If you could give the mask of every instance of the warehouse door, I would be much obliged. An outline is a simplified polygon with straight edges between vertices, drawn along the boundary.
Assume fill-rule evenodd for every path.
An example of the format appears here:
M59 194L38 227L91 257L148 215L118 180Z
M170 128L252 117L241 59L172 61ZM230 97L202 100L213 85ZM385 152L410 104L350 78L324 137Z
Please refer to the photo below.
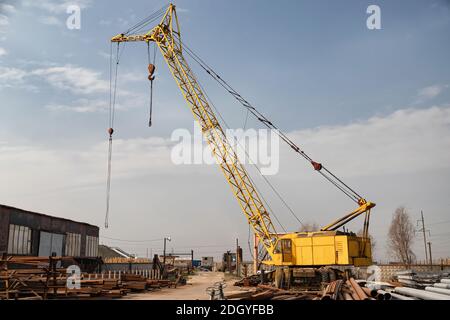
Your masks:
M41 231L40 234L39 250L38 255L41 256L47 256L45 257L51 256L53 252L54 253L58 256L62 256L63 242L64 236L65 235L52 233Z

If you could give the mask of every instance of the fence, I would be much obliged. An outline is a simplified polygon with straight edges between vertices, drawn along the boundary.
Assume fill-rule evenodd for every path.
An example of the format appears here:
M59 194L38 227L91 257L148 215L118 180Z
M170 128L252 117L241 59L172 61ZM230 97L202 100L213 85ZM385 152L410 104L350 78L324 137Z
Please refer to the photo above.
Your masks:
M131 274L140 275L148 279L158 280L162 279L162 275L160 270L147 269L143 270L121 271L123 270L115 271L104 271L100 273L82 273L82 279L86 280L90 280L103 279L101 280L117 279L121 280L122 274Z
M135 263L129 262L127 263L104 263L102 266L101 270L104 271L114 271L131 272L143 270L149 270L153 269L153 264L151 263Z

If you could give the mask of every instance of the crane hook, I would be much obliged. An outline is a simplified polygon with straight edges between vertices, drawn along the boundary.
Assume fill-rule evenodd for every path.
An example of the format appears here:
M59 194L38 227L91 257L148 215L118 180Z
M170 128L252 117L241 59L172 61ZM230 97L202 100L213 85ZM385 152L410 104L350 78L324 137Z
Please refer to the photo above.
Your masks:
M148 125L149 125L150 128L152 125L152 109L153 91L153 81L155 78L154 73L156 69L155 65L150 63L148 65L148 71L149 73L148 78L150 82L150 94L149 121Z
M155 79L154 73L156 69L155 65L153 64L149 64L148 67L149 76L148 77L149 80L152 81Z

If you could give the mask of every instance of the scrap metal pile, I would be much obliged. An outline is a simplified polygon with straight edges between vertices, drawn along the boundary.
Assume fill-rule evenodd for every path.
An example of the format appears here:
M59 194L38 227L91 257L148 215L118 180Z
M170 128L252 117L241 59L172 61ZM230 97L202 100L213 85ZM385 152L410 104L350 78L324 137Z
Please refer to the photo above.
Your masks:
M378 293L374 290L368 288L362 287L358 284L354 278L350 278L347 280L337 280L330 283L326 286L320 299L323 300L375 300L373 299L384 300L386 295L382 293Z
M142 292L155 290L164 287L174 287L185 283L185 279L179 274L174 281L167 279L150 279L142 275L134 274L114 274L113 278L111 272L98 274L81 274L77 280L73 283L73 274L69 274L66 268L61 267L63 262L73 262L73 257L3 257L0 261L0 299L40 300L53 299L105 299L120 298L130 292Z
M393 281L399 283L403 286L414 288L423 289L428 286L432 286L434 283L439 282L440 279L449 275L448 273L444 273L424 272L418 273L410 270L403 271L397 272L395 276L393 277Z
M351 277L332 281L327 283L322 283L323 289L318 291L308 290L300 290L297 288L292 288L288 290L281 289L268 285L261 284L261 278L258 274L248 277L236 282L234 285L242 287L246 289L240 291L230 292L225 296L225 299L262 300L450 300L450 279L447 273L438 274L434 273L423 273L419 274L408 271L398 273L396 277L388 282L379 282L363 280L357 280Z
M225 300L312 300L317 299L317 295L315 295L311 292L304 292L289 290L285 290L276 288L271 286L259 284L257 286L247 290L243 291L230 292L225 295Z

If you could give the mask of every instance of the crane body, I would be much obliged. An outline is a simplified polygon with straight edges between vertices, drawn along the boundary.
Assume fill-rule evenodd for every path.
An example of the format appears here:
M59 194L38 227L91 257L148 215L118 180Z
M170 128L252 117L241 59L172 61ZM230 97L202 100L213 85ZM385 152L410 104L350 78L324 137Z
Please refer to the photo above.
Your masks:
M263 245L268 254L268 259L263 263L277 267L291 267L354 266L369 266L372 262L372 255L368 229L370 209L376 205L361 198L358 202L359 206L356 210L315 232L296 232L280 234L276 231L269 214L253 183L229 142L218 120L194 74L183 56L183 45L175 6L171 4L167 9L159 24L147 32L139 34L118 34L111 39L112 43L131 42L152 42L156 43L194 117L200 126L204 137L208 143L215 158L243 212L258 239ZM341 226L357 217L365 213L364 233L361 237L349 232L337 231ZM320 170L318 163L312 163L316 170Z

